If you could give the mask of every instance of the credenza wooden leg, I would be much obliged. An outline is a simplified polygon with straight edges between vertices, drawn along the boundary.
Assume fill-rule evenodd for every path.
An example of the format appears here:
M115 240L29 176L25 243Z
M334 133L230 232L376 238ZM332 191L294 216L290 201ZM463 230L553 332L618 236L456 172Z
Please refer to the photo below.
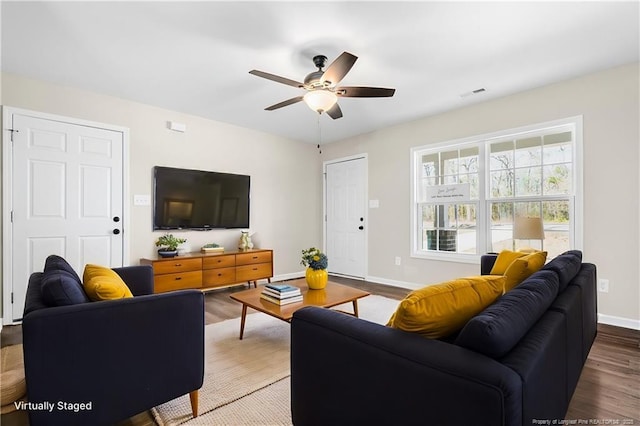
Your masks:
M194 418L198 416L198 390L195 390L189 393L189 394L192 411L192 414Z

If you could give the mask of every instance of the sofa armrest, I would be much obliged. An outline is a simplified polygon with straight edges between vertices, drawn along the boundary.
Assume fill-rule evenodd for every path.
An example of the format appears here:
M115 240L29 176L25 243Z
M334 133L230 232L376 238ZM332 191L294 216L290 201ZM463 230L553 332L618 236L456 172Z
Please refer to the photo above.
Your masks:
M197 389L202 386L204 363L204 298L202 292L195 290L181 291L122 299L43 309L25 315L22 326L23 330L24 358L28 400L33 402L46 401L92 402L91 410L75 412L54 410L50 414L46 411L29 411L31 424L110 424Z
M418 424L458 425L463 424L510 425L521 423L522 384L518 375L493 359L455 345L390 328L326 309L308 307L297 311L293 317L291 329L291 401L293 423L297 425ZM320 402L323 409L317 409Z
M481 275L489 275L495 263L498 256L498 254L496 253L488 253L481 256L481 264L480 262Z
M154 279L153 270L151 265L140 265L138 266L132 266L113 268L113 269L123 280L129 288L134 296L146 295L153 294L154 290Z

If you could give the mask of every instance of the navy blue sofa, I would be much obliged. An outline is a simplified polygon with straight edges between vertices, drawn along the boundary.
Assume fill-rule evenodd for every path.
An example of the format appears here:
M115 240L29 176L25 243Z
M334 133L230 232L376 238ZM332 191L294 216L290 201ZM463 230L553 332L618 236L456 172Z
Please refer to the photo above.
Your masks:
M127 284L133 294L133 298L94 302L76 303L53 307L43 292L43 273L33 273L29 280L22 326L27 400L32 404L28 412L30 425L110 425L180 396L190 394L195 416L197 412L197 390L202 386L204 370L204 298L200 291L190 290L153 294L153 274L151 266L133 266L114 269ZM71 294L68 286L62 296L67 297ZM76 296L85 297L75 287Z
M596 265L582 262L582 252L570 251L557 257L473 318L458 333L439 340L431 340L418 335L376 324L330 310L312 307L304 308L294 313L291 329L291 398L292 420L296 426L319 425L532 425L534 420L556 420L564 418L583 366L596 335ZM489 272L497 255L484 255L481 264L482 273Z

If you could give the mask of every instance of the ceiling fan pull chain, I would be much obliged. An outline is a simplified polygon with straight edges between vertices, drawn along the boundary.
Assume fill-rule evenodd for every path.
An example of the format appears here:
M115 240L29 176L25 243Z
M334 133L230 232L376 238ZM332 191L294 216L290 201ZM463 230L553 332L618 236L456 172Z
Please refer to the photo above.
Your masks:
M318 136L318 143L317 147L320 155L321 153L322 155L321 147L320 149L322 139L321 136L321 129L320 120L321 112L318 112L317 118Z

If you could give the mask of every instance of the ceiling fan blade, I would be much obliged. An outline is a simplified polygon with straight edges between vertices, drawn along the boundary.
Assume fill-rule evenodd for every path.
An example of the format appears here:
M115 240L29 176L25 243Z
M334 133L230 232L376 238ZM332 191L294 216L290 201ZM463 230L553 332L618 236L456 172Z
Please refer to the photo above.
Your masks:
M343 115L341 109L337 103L335 103L330 109L326 111L327 115L329 115L333 120L343 117Z
M250 70L249 73L269 80L299 88L303 87L302 83L283 77L272 74L257 70Z
M335 85L340 82L349 71L352 67L358 58L358 57L351 54L347 52L343 52L338 58L331 63L325 71L320 79L321 83L328 82L332 85Z
M301 101L303 100L303 96L299 96L281 102L270 106L264 109L270 111L284 107Z
M395 89L390 88L368 87L347 86L343 86L335 89L336 94L341 97L391 97L395 94Z

